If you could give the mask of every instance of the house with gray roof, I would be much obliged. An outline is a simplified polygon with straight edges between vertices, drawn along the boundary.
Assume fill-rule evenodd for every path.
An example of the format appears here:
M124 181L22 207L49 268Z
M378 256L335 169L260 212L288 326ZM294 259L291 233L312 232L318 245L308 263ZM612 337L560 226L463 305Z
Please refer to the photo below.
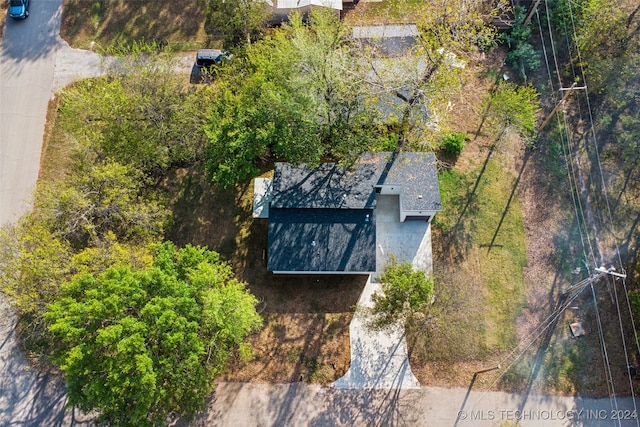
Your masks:
M385 195L397 196L399 211L398 221L431 221L436 213L441 210L441 205L435 156L431 153L399 152L364 153L352 167L344 168L334 163L323 163L315 167L285 163L275 163L273 178L256 178L254 190L254 218L268 218L267 269L275 273L302 274L360 274L376 272L376 209L378 197Z

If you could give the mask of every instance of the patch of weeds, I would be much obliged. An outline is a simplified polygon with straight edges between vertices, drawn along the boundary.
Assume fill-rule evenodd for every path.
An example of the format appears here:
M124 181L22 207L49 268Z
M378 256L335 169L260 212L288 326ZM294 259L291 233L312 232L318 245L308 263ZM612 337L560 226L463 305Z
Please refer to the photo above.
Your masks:
M468 176L453 169L445 169L439 172L439 181L442 205L447 208L433 218L433 226L439 230L442 234L446 234L450 232L457 221L458 215L463 212L465 204L469 198L468 190L470 182Z
M270 325L270 327L274 335L277 339L282 340L285 338L286 334L286 326L282 324L278 323L274 323Z
M333 322L332 320L326 327L324 334L325 339L327 340L331 340L335 339L337 335L341 332L340 329L341 324L337 321Z
M307 368L309 377L310 377L315 373L318 368L318 362L317 358L313 357L314 358L305 358L303 361L303 365Z
M335 375L333 371L330 367L326 366L319 367L321 368L315 370L309 374L309 380L311 383L322 384L326 384L334 380Z
M502 376L499 382L500 388L510 392L522 391L523 384L527 384L530 376L531 370L530 360L526 358L522 358L521 360L509 368Z
M254 354L252 345L248 342L242 342L238 347L237 351L238 357L240 361L244 366L256 358L255 354Z
M91 4L91 10L90 14L91 18L90 21L96 38L99 37L99 30L101 22L104 20L104 6L103 1L98 0L94 0Z
M493 82L498 81L500 77L500 73L499 69L495 66L491 66L482 73L482 76L487 79Z
M297 364L300 360L302 356L302 350L299 348L293 348L288 350L287 351L284 358L284 359L287 363L292 364Z
M316 300L312 300L310 303L310 312L313 313L318 313L322 312L322 308L320 302Z
M392 152L396 150L398 145L398 134L392 133L383 137L380 142L379 146L374 147L373 151L384 152Z

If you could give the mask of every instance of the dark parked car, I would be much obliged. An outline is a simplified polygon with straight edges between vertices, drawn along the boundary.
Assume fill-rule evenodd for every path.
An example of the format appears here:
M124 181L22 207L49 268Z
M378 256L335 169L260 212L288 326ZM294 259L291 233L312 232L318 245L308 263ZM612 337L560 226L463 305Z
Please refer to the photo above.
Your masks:
M8 13L11 18L18 19L24 19L30 15L28 10L29 4L29 0L9 0L9 8Z
M191 78L191 83L209 83L211 76L211 72L214 67L223 63L223 62L231 59L232 55L225 51L214 49L199 49L196 58L192 71Z

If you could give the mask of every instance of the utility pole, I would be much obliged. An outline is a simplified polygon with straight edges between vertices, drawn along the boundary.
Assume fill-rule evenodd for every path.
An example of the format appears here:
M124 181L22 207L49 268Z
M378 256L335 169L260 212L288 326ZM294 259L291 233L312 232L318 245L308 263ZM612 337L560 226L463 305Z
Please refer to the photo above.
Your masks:
M603 277L607 275L613 276L615 277L626 278L626 274L618 273L616 272L614 266L607 269L603 267L597 267L591 275L587 278L569 287L562 292L561 296L564 297L569 293L573 291L578 291L582 289Z
M572 91L577 90L586 89L586 86L578 87L576 81L568 88L561 88L560 91L564 91L563 97L553 110L549 114L544 121L538 130L538 132L542 131L547 125L551 119L553 117L560 107L564 105L565 101L568 97L568 96Z

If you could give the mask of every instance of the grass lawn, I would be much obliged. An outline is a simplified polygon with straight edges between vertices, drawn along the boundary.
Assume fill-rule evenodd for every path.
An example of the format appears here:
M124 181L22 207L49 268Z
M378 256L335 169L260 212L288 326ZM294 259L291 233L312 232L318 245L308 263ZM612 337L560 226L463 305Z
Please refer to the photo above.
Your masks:
M410 345L412 369L422 384L466 386L474 371L485 368L503 353L515 347L519 341L517 318L528 303L523 269L527 264L526 239L522 206L519 191L518 164L524 152L522 143L514 139L495 142L496 132L486 126L480 130L482 102L493 80L485 75L486 68L500 61L498 57L486 62L470 63L469 77L460 93L459 99L452 99L451 130L472 136L460 157L451 160L449 166L441 169L439 176L443 210L434 218L433 235L434 273L436 277L436 298L432 311L439 319L416 333L409 331L408 340Z
M378 2L360 2L355 9L348 11L344 20L352 25L357 25L380 24L415 23L415 15L414 11L423 3L423 0L386 0Z
M206 47L218 47L219 42L209 37L204 30L205 16L201 1L148 0L64 0L61 35L72 47L86 49L90 47L91 42L95 42L96 48L104 50L113 45L141 41L165 43L174 50L183 51Z
M483 277L483 296L488 308L486 315L486 349L497 348L501 350L513 347L518 342L515 320L521 313L521 309L526 303L523 272L526 262L525 237L520 199L516 196L510 197L515 189L515 177L509 172L501 167L499 160L488 159L483 175L478 177L479 183L476 196L477 211L472 220L476 232L473 238L473 247L469 255L469 265L475 265L474 272Z

